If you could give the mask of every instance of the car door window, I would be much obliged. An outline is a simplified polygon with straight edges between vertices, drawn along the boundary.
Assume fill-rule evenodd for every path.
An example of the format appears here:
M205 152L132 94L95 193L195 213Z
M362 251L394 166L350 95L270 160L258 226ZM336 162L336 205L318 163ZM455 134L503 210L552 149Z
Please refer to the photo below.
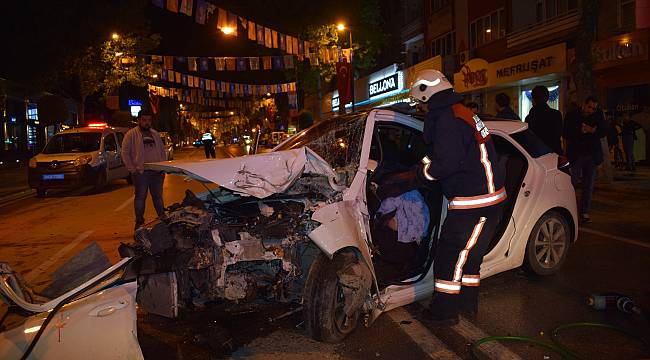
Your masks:
M388 162L397 163L406 168L410 167L420 162L425 155L427 147L420 131L400 124L378 124L371 152L371 158L382 163Z
M108 135L104 137L104 150L107 151L115 151L117 150L117 146L115 138L113 134L108 134Z

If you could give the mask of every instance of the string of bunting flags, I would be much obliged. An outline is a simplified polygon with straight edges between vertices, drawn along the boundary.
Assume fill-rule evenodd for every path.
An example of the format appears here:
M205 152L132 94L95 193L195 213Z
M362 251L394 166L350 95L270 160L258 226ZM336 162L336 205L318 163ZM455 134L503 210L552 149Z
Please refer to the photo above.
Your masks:
M257 42L260 45L269 48L279 49L291 55L307 55L311 46L309 41L302 40L297 37L286 34L259 24L228 11L204 0L152 0L153 4L158 7L174 13L178 13L193 17L196 23L203 25L210 23L216 20L216 29L222 29L229 28L233 35L238 36L238 25L241 24L245 34L249 40Z
M206 106L242 109L252 106L253 102L251 99L239 98L233 98L217 97L221 94L215 91L207 91L199 89L170 88L161 86L149 85L148 90L151 97L154 98L158 96L172 99L183 102Z

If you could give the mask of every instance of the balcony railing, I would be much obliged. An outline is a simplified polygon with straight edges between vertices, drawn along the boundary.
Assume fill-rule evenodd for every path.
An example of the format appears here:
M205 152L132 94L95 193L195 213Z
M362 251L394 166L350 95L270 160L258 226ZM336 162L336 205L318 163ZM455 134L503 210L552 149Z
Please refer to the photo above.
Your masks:
M578 27L581 15L580 10L575 9L563 15L525 26L512 32L507 35L507 47L510 48L534 41L541 38L547 37L550 35L562 32L567 32L573 30Z

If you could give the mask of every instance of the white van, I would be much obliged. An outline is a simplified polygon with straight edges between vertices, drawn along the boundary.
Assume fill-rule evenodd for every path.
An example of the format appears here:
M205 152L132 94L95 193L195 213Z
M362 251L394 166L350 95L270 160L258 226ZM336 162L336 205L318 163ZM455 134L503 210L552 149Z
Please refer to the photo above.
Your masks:
M54 135L47 143L42 152L30 159L28 173L28 180L30 187L36 189L38 196L45 196L47 189L68 189L91 185L98 189L115 179L125 179L130 182L129 174L121 158L121 143L125 133L119 129L111 127L104 123L93 123L85 127L66 130Z

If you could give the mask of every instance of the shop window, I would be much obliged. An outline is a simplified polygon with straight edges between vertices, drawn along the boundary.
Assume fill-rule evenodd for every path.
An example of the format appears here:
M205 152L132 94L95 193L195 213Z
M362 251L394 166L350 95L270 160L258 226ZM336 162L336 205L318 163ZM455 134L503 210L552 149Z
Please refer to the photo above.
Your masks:
M522 90L520 96L519 115L522 120L526 120L525 119L533 105L532 100L532 87L525 90ZM547 87L549 94L549 100L547 103L550 107L554 109L559 110L559 86L556 85Z
M505 22L504 9L499 9L473 21L470 25L470 47L473 49L504 37L506 32L506 26Z
M619 21L619 28L634 28L635 24L635 0L619 0L619 7L618 11L619 15L618 17Z
M433 57L438 55L445 56L451 55L455 53L455 32L450 32L433 40L431 44L431 56Z

